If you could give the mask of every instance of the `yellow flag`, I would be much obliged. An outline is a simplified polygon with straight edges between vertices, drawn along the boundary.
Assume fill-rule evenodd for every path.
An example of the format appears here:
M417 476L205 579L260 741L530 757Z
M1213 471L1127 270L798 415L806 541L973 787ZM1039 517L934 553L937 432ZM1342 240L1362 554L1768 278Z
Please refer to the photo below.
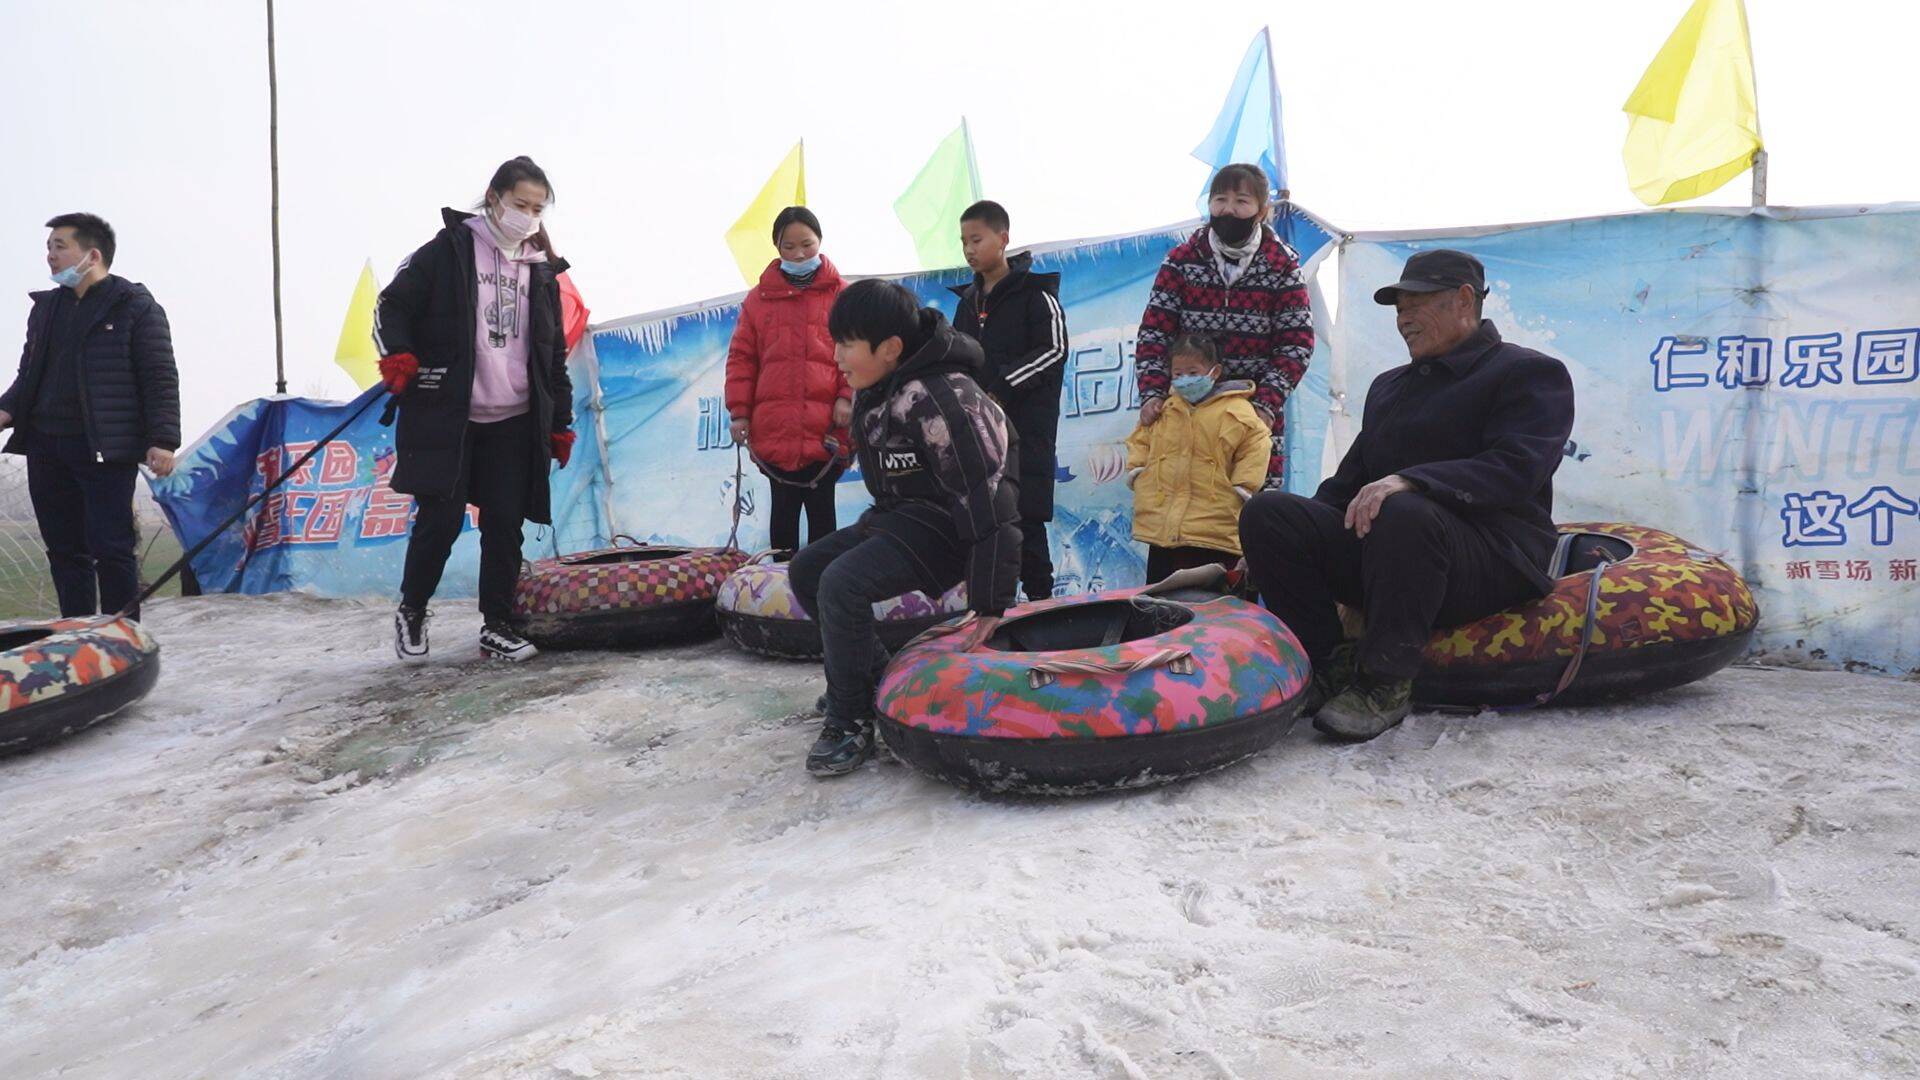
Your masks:
M336 349L336 362L352 379L357 388L364 390L378 380L378 353L373 340L373 322L379 287L369 260L364 266L353 293Z
M1630 186L1642 203L1658 205L1695 198L1712 192L1750 167L1754 153L1762 148L1750 41L1743 0L1696 0L1645 72L1623 109L1632 116L1623 154Z
M736 222L726 232L725 239L746 282L750 284L758 281L762 272L775 252L770 230L779 212L789 206L804 205L806 200L804 174L804 139L792 148Z

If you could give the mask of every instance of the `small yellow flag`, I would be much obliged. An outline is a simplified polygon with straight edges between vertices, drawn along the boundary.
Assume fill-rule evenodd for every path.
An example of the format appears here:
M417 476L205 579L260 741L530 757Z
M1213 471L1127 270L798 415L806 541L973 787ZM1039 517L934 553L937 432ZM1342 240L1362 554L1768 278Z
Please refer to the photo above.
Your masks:
M378 380L378 352L373 341L373 322L379 287L369 260L364 266L354 290L336 348L336 362L350 377L357 388L364 390Z
M1699 197L1712 192L1750 167L1755 152L1762 149L1751 47L1743 0L1696 0L1647 69L1623 109L1632 116L1623 154L1630 186L1643 204L1660 205Z
M766 265L775 254L771 233L772 225L779 212L789 206L806 205L803 140L796 143L739 218L726 232L725 238L745 281L750 284L758 281Z

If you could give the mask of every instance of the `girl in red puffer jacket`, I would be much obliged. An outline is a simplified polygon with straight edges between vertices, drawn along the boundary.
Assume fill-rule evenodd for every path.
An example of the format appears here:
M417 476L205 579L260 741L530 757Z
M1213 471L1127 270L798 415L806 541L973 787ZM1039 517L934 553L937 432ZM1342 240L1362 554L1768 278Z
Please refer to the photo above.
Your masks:
M817 217L803 206L786 207L775 219L771 235L779 253L744 299L727 358L726 399L732 440L746 444L756 464L772 483L770 534L774 549L798 549L800 512L807 511L809 543L837 529L833 493L851 447L848 430L853 392L834 360L834 345L827 329L827 316L844 283L833 264L819 253L822 231Z

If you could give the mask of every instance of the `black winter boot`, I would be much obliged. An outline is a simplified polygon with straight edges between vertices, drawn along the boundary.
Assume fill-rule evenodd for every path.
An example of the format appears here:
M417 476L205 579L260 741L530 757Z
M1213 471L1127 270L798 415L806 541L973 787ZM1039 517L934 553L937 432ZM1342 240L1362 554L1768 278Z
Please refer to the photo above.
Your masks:
M1303 698L1300 716L1310 718L1316 715L1326 704L1353 684L1357 671L1357 651L1353 643L1341 643L1333 649L1326 664L1315 667Z
M1314 719L1314 726L1322 732L1339 739L1361 741L1372 739L1402 722L1411 712L1412 679L1379 678L1361 669L1352 685L1322 705Z

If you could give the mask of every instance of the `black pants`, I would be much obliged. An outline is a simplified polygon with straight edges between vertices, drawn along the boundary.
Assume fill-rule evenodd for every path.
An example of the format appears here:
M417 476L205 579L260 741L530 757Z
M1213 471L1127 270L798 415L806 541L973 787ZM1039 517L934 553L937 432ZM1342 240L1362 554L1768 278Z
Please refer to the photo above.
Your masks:
M1231 570L1241 557L1229 552L1195 546L1161 547L1149 544L1146 566L1146 580L1148 584L1157 583L1176 571L1215 564L1219 564Z
M823 475L819 474L821 464L811 464L791 473L762 464L771 486L769 530L771 547L781 550L799 550L799 517L805 509L808 524L807 539L809 544L820 541L837 529L835 498L836 483L845 466L835 465ZM813 479L819 477L812 488L802 486Z
M405 558L401 600L409 607L424 608L437 588L454 543L460 535L468 503L478 507L481 538L481 561L478 585L480 611L488 623L510 622L514 589L522 557L522 525L526 514L534 455L530 413L491 423L468 422L462 456L463 469L449 498L420 498Z
M871 719L875 686L889 659L875 629L872 604L919 589L936 595L955 584L962 576L957 566L944 585L928 580L930 570L912 555L902 541L858 523L806 546L793 557L788 577L797 599L820 625L824 650L824 666L828 689L828 717L844 720Z
M1052 595L1054 586L1053 566L1045 521L1023 519L1020 523L1021 537L1020 578L1026 599L1030 601L1049 599Z
M1359 662L1366 671L1384 678L1411 678L1422 668L1422 651L1434 629L1469 622L1539 594L1530 577L1495 551L1471 524L1424 495L1408 492L1386 498L1365 540L1344 528L1344 510L1289 492L1267 491L1256 494L1242 512L1239 530L1251 573L1266 606L1295 632L1315 666L1325 663L1343 635L1335 601L1363 609L1366 631L1359 644Z
M29 494L45 549L62 617L118 612L138 596L137 536L132 503L138 465L96 461L85 436L32 435L27 456Z

